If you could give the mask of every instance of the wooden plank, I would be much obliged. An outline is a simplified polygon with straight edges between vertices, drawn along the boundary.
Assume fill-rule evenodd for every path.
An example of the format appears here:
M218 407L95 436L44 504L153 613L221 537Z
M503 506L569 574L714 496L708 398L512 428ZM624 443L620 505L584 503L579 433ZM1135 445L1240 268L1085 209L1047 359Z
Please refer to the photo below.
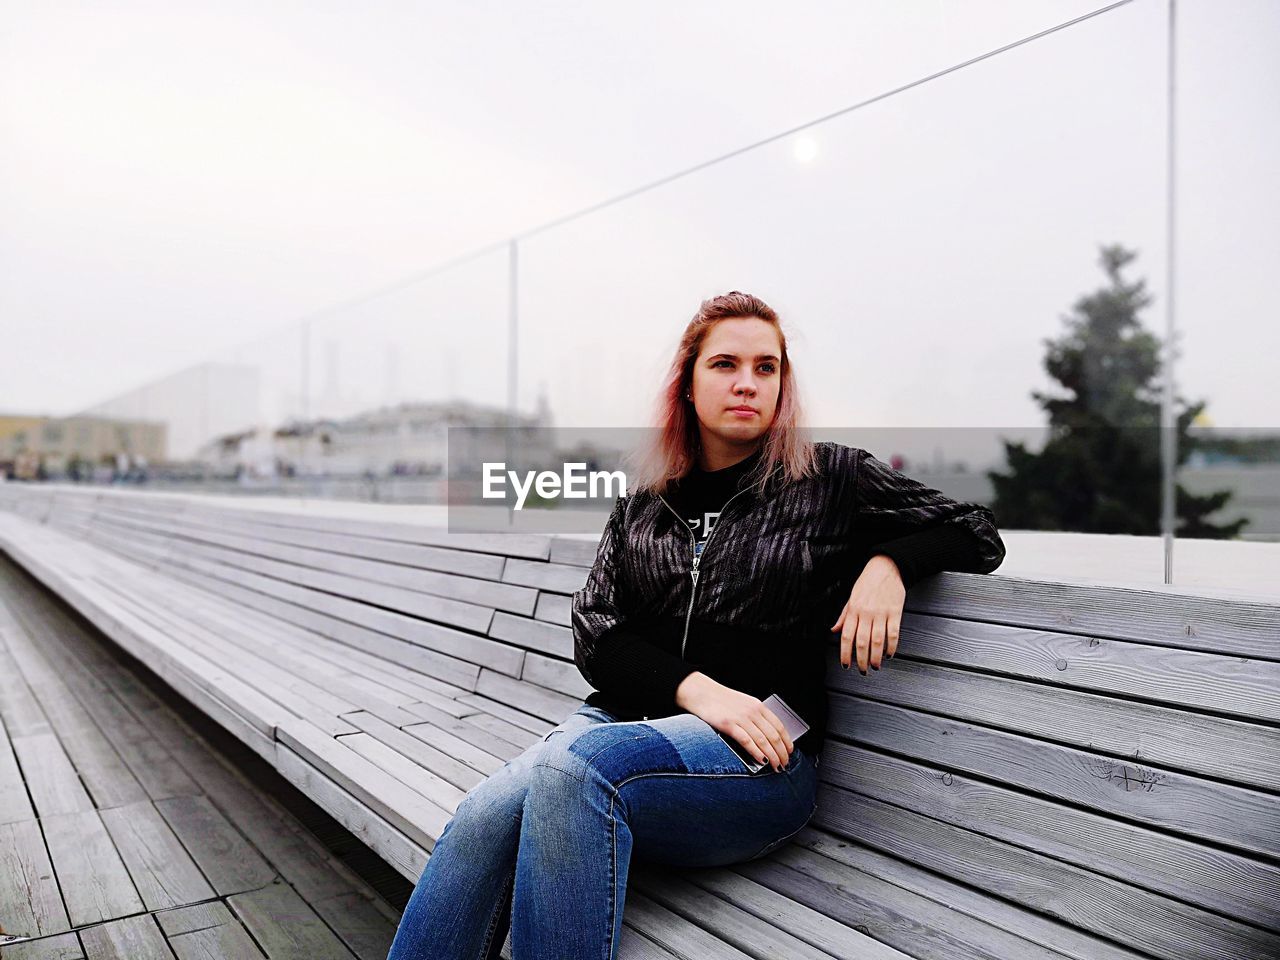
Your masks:
M836 958L855 957L859 960L900 960L907 955L778 892L742 876L728 868L685 869L677 876L666 870L658 875L649 864L637 860L632 866L630 883L653 899L692 919L691 912L702 903L693 890L705 890L770 926L777 925L806 944ZM740 947L746 949L757 940L755 931L749 928ZM772 937L766 932L760 932L760 938Z
M0 825L0 917L7 932L14 935L42 937L68 930L70 925L58 888L38 823L33 820Z
M584 701L595 689L584 679L571 657L568 662L531 652L526 655L525 667L520 680L561 693L577 701Z
M117 848L147 909L151 911L212 899L214 891L174 833L149 800L100 812L100 815Z
M412 736L444 755L448 756L457 762L466 764L483 777L487 777L501 768L505 760L433 723L425 722L402 727L403 732ZM509 750L514 746L504 742L505 748Z
M588 569L593 566L599 549L600 537L595 535L578 537L565 535L557 535L552 538L549 560L553 563L580 566Z
M776 895L780 907L776 925L751 913L732 902L675 876L664 877L660 880L642 876L633 869L628 880L625 916L633 921L646 912L646 906L656 906L704 929L718 943L725 943L747 956L785 957L796 960L831 960L832 952L814 946L801 937L789 932L790 922L783 920L786 902ZM885 956L901 960L906 956L890 950ZM872 951L862 950L855 954L851 952L842 955L864 956ZM868 938L860 938L864 943L875 944Z
M426 864L427 850L394 827L287 747L281 746L278 752L280 773L295 786L409 881L416 882Z
M964 882L951 881L913 862L905 862L809 826L796 835L794 844L894 884L1036 943L1046 944L1073 960L1139 960L1146 956L1048 916L1020 908L1014 909Z
M386 960L397 928L398 918L388 907L378 905L367 897L352 892L310 904L316 913L360 960Z
M416 672L412 677L420 685L446 685L435 679L448 680L466 690L473 687L479 667L396 636L365 627L213 577L182 569L174 569L172 575L215 595L227 598L277 621L330 638L350 648L398 665L403 670ZM520 659L516 656L514 669L518 672Z
M85 956L76 933L65 933L54 936L11 944L4 947L3 954L5 960L84 960Z
M2 719L0 719L0 824L31 820L36 817L20 773L14 753Z
M1042 631L1004 625L903 614L899 649L911 656L1104 693L1118 694L1247 718L1280 721L1280 662L1259 659L1247 660L1210 653Z
M85 929L80 934L87 954L94 960L173 960L173 956L164 937L152 916L144 915L117 920Z
M831 690L980 723L1070 745L1198 773L1255 787L1280 790L1280 728L1103 695L979 673L911 659L900 653L870 681L849 671L830 669L827 682Z
M511 707L545 719L553 718L552 725L572 713L582 705L583 698L567 695L524 680L517 680L486 669L481 671L475 695L488 697Z
M170 947L180 960L220 960L232 958L248 960L262 960L263 955L248 933L224 903L217 901L157 913L155 917L168 940Z
M350 723L392 749L465 793L485 779L483 775L450 754L434 747L372 714L359 712L345 716Z
M234 922L234 917L224 903L218 900L209 901L156 912L155 917L166 937L170 939L182 934L228 922Z
M156 808L190 853L195 862L220 896L252 889L271 882L276 876L275 872L256 850L205 797L177 797L156 802Z
M362 602L292 585L225 567L215 571L202 564L191 564L191 569L263 591L268 595L349 623L382 633L460 660L479 662L517 675L523 653L508 646L462 630L424 620L393 610L382 609ZM431 670L436 675L464 686L466 681L456 679L438 670Z
M1280 806L1270 794L1206 780L1147 764L1025 738L1021 736L875 702L842 696L831 698L830 715L837 730L856 730L859 744L891 750L957 772L965 772L1007 786L1046 795L1105 814L1271 856L1280 855Z
M79 927L141 912L145 909L97 811L45 817L40 821L72 927Z
M234 957L238 960L262 960L263 955L250 935L237 920L170 938L169 945L180 960L221 960Z
M470 576L459 576L453 566L442 567L445 572L334 552L325 545L318 548L296 546L262 539L221 528L197 528L161 520L154 521L124 520L121 527L121 536L132 537L141 532L170 540L175 551L216 559L232 566L241 566L233 552L245 554L245 567L268 572L253 565L258 557L301 568L298 575L305 577L308 569L325 571L360 581L398 586L410 590L526 614L532 612L537 593L533 590L499 582L500 569L488 580ZM272 563L273 575L286 580L282 567ZM207 550L206 545L222 549Z
M571 594L584 588L588 571L581 567L512 558L507 561L503 576L503 582L511 583L564 594Z
M287 721L279 727L280 742L297 754L415 842L430 850L452 814L433 803L368 760L314 728L300 721Z
M273 883L265 887L228 898L227 902L272 960L348 960L354 956L301 898L286 883Z
M534 739L541 737L558 722L581 705L577 702L569 703L570 698L560 697L543 701L514 686L511 691L519 695L521 702L528 703L531 699L539 701L539 709L545 710L548 717L556 717L556 720L549 720L540 716L534 716L508 705L505 700L497 700L479 693L458 698L458 702L506 721L508 725L534 734ZM489 690L498 690L497 681L490 681ZM479 716L471 716L472 722L480 722Z
M543 592L539 593L534 615L536 619L545 621L567 627L571 626L571 614L572 598L561 594Z
M991 960L995 958L1017 958L1021 960L1061 960L1061 955L1047 948L887 882L789 845L764 858L736 865L734 871L901 952L918 960Z
M945 571L916 585L908 593L906 609L914 613L986 621L1085 636L1124 640L1273 661L1280 658L1275 641L1275 624L1280 621L1280 604L1274 600L1194 596L1175 585L1120 586L1110 583L1066 583Z
M925 786L929 774L916 769L910 775L923 792L955 806L944 810L926 801L910 808L922 812L905 817L900 812L906 790L886 790L880 779L887 776L902 784L893 768L901 762L869 762L860 757L859 785L865 792L845 793L825 784L819 786L819 804L812 825L915 862L926 856L933 870L1012 899L1024 898L1036 906L1045 897L1067 896L1066 904L1051 900L1045 911L1066 920L1077 910L1081 926L1098 931L1107 922L1119 930L1144 915L1146 922L1160 921L1166 930L1184 928L1189 919L1238 903L1241 912L1228 914L1251 922L1274 923L1277 915L1276 870L1234 855L1063 806L1051 805L1004 790L1009 803L999 803L1001 791L982 788L957 775L944 783L945 775L935 775L934 786ZM1002 818L1025 809L1036 818L1025 823ZM847 760L827 755L822 767L846 766ZM1081 835L1092 824L1099 828L1095 834ZM1056 812L1061 826L1051 825Z
M717 960L751 960L751 955L720 940L713 934L635 891L627 892L624 913L624 922L675 955L685 957L713 958Z
M364 732L338 738L340 744L368 760L442 809L452 814L467 792L455 786L428 769Z
M520 645L524 648L571 659L573 655L573 639L571 631L567 628L498 611L488 632L491 637Z

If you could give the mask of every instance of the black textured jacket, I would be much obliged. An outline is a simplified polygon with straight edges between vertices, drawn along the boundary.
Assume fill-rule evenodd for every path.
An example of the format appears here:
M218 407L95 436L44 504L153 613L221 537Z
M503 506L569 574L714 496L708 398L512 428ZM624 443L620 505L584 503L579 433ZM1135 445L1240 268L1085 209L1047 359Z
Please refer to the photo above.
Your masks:
M795 746L816 757L825 741L827 718L825 675L828 660L838 657L838 636L830 630L868 559L882 553L895 560L906 586L943 569L987 573L1000 566L1006 551L988 507L954 500L896 471L862 449L822 441L815 445L818 475L785 485L777 466L762 497L745 484L727 501L700 557L694 561L692 531L663 497L642 493L619 498L608 521L585 586L571 599L575 664L595 690L586 700L626 720L654 719L683 712L675 703L675 689L694 670L762 700L776 692L811 725Z

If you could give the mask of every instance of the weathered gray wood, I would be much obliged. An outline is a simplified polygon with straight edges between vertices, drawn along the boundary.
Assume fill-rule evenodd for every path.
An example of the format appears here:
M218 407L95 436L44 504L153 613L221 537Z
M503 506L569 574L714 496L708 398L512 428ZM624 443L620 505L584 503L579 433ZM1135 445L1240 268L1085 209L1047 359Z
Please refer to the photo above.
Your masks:
M77 927L143 912L144 906L97 812L90 812L65 814L42 818L41 824L54 869L72 926Z
M830 689L905 707L911 707L1055 741L1272 790L1280 789L1280 728L1086 692L979 673L911 659L900 650L899 655L868 677L832 668L827 675ZM524 674L529 677L533 665L531 657Z
M146 801L102 811L100 815L147 909L152 911L213 898L214 892L184 847L150 801ZM162 802L191 802L191 797Z
M902 621L899 650L914 656L1025 677L1100 692L1115 693L1244 717L1280 721L1280 661L1248 660L1204 652L1030 630L1026 628L906 614Z
M33 819L21 822L0 824L0 918L6 931L14 935L41 937L67 930L70 925L49 859L39 825Z
M179 960L221 960L233 957L237 960L260 960L264 957L250 935L239 922L229 922L170 938L169 945Z
M859 745L889 748L928 763L1063 800L1098 812L1272 856L1280 855L1280 806L1271 794L1219 783L1138 762L1032 740L1013 734L857 698L833 697L830 712L842 729L857 730Z
M433 723L424 722L403 727L403 732L411 735L441 753L467 765L482 776L486 777L502 767L505 760L448 731ZM511 749L513 745L505 744L507 749ZM458 786L465 785L459 781Z
M228 904L273 960L348 960L354 956L296 893L286 883L273 883L265 887L228 898Z
M539 592L535 612L535 618L541 620L567 627L571 626L571 597L557 593Z
M860 960L899 960L906 955L787 896L740 875L729 868L683 870L678 878L665 871L658 873L649 864L634 862L631 871L631 882L642 892L671 909L688 916L702 903L695 891L707 891L760 921L764 928L758 934L747 919L741 922L749 926L741 935L744 941L738 945L742 950L757 942L768 943L772 935L767 928L778 925L791 935L830 957L856 957ZM1109 957L1101 957L1097 960L1116 960Z
M195 862L220 896L252 889L272 881L276 872L205 797L178 797L156 802L156 808L190 853Z
M691 948L700 956L712 951L719 942L727 943L742 955L788 957L797 960L830 960L832 954L812 945L805 940L756 916L733 903L681 879L665 877L659 882L638 875L633 871L629 879L624 918L634 921L649 915L658 925L662 923L653 907L658 907L702 928L714 939L712 944L688 944L681 952ZM887 951L881 956L903 958L897 951ZM875 942L861 937L863 944ZM872 951L860 951L864 955Z
M356 893L352 892L310 904L316 913L360 960L386 960L397 928L398 917L386 907Z
M513 643L526 648L569 658L573 656L573 641L571 632L566 628L498 611L489 630L489 636Z
M30 820L35 818L35 813L31 803L2 720L0 718L0 824Z
M166 937L171 939L178 935L228 922L234 922L234 917L224 903L218 900L209 901L156 912L155 918Z
M428 860L426 850L331 780L287 747L281 746L278 752L280 773L288 780L411 882L416 882Z
M146 915L117 920L82 930L80 934L87 954L94 960L173 960L173 955L153 917Z
M750 955L720 940L713 934L635 891L627 893L623 921L677 956L706 957L721 960L752 960Z
M993 900L990 894L977 891L967 883L948 880L921 866L932 866L931 862L905 862L815 828L811 824L795 836L794 846L809 850L947 905L953 909L1002 928L1029 941L1048 945L1073 960L1138 960L1146 956L1039 913Z
M503 582L522 585L565 594L571 594L581 589L585 584L587 572L586 568L512 558L508 560L503 576Z
M19 942L5 947L3 953L5 960L84 960L85 956L76 933L65 933L35 940Z
M912 587L907 598L907 609L913 613L982 620L1091 637L1119 639L1261 659L1280 660L1276 625L1280 620L1280 603L1265 599L1217 598L1189 595L1183 588L1154 584L1142 587L1034 581L1012 577L943 572Z
M438 806L373 763L302 721L290 720L282 723L278 730L281 743L293 751L415 842L430 850L452 814Z
M1161 950L1249 956L1273 945L1258 928L1280 928L1276 794L1280 664L1276 631L1260 643L1280 604L1238 597L1186 598L1170 590L1042 583L944 573L911 590L899 659L867 678L831 669L832 711L819 814L800 842L739 868L738 888L635 882L642 906L624 929L639 951L710 957L735 947L753 955L815 951L846 955L828 935L860 925L913 956L1119 959L1154 924ZM65 534L47 529L18 546L19 559L52 588L80 595L72 606L122 633L127 645L231 717L211 670L244 684L250 673L269 674L277 693L309 688L354 731L337 741L283 713L264 732L281 738L270 759L413 880L459 793L489 775L573 711L589 691L572 663L569 594L581 586L596 550L591 538L543 538L526 558L495 534L483 559L491 566L474 584L458 583L449 549L397 519L371 536L379 521L246 506L110 492L82 501L57 495L31 503L62 530L102 546L71 548ZM435 593L491 609L486 626L444 626L412 606ZM51 686L48 669L29 659L20 663L32 685ZM0 518L0 543L12 541L30 523ZM51 717L60 735L76 712L60 705ZM519 616L483 580L518 596ZM90 692L89 676L73 669L75 696ZM1206 613L1229 625L1199 623Z
M466 791L455 786L430 770L364 732L338 738L338 743L371 762L442 809L452 814L463 797Z
M819 787L819 808L812 823L824 829L869 843L870 833L859 826L855 812L890 804L916 811L929 818L929 842L935 842L945 823L965 832L950 834L979 845L984 837L1004 849L1016 845L1030 851L1030 857L1016 860L1004 853L994 858L999 865L991 883L1022 882L1033 890L1044 881L1040 873L1044 856L1055 857L1067 864L1087 865L1090 871L1264 925L1274 924L1280 913L1276 868L1074 807L1054 803L955 774L863 750L836 746L823 757L822 770L826 779L858 792L829 794L834 787L826 782ZM896 835L876 834L881 849L898 856L920 857L920 850ZM969 882L976 867L963 861L953 868L954 875ZM1114 907L1122 913L1128 910L1127 898ZM940 851L930 855L936 862L943 863Z
M465 793L484 779L484 775L448 753L435 748L423 741L371 714L358 712L344 716L346 720L398 753L431 772Z
M508 726L533 733L533 740L538 738L580 705L569 698L560 696L544 698L513 684L507 689L499 688L496 674L486 687L491 691L512 692L519 696L522 704L528 705L531 700L537 702L539 709L545 712L546 718L555 717L553 721L536 716L510 706L506 703L478 693L458 698L459 703L504 720ZM468 718L479 724L482 719L479 714ZM521 735L520 741L532 741Z
M566 695L576 701L584 701L595 689L584 679L571 659L566 661L531 652L526 655L525 667L520 680Z

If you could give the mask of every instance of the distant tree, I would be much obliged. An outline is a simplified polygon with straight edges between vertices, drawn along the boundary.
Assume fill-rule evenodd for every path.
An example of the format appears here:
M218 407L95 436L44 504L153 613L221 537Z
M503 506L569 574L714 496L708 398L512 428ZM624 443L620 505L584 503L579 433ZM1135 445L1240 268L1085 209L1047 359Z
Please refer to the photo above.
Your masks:
M1152 302L1142 279L1127 284L1120 271L1138 255L1118 245L1100 247L1100 261L1110 284L1078 299L1059 339L1046 338L1045 369L1068 393L1057 397L1033 390L1032 396L1048 415L1051 435L1041 451L1033 454L1022 442L1003 441L1009 472L987 471L995 489L994 511L1002 527L1148 535L1160 533L1160 340L1143 328L1137 313ZM1175 483L1175 534L1180 537L1233 538L1248 521L1244 518L1219 526L1204 519L1224 506L1233 494L1229 489L1198 497ZM1175 396L1177 463L1182 465L1195 444L1187 428L1206 406L1205 400L1179 410L1187 401Z

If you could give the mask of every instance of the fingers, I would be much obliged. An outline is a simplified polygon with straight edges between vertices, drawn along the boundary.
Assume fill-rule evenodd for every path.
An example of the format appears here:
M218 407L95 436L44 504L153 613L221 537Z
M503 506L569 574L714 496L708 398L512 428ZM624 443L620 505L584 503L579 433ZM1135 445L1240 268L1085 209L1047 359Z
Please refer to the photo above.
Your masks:
M841 664L847 670L853 662L853 647L857 629L858 619L856 615L845 616L840 639L841 643L840 654Z
M777 769L781 761L775 748L768 734L756 721L748 719L745 725L751 744L748 748L758 761L762 761Z
M871 629L873 620L871 616L859 616L856 637L857 662L859 671L865 675L867 671L869 662L871 635Z
M901 609L890 614L887 627L886 650L888 657L892 658L895 654L897 650L901 620Z
M778 734L778 747L781 758L785 761L794 748L794 744L782 721L768 707L762 707L763 712Z
M870 666L878 671L881 667L885 646L887 618L883 616L875 616L871 628L869 659Z

